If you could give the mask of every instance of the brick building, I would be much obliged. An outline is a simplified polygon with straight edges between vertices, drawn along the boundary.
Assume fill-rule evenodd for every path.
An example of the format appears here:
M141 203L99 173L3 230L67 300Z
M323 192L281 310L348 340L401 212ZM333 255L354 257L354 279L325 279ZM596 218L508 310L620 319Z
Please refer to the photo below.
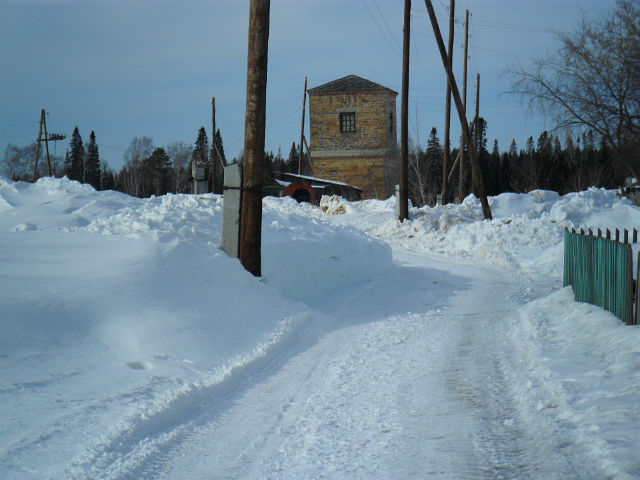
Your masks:
M352 74L308 90L309 100L310 135L310 151L314 176L348 183L363 189L363 198L387 198L392 192L397 161L396 106L397 92L364 78Z

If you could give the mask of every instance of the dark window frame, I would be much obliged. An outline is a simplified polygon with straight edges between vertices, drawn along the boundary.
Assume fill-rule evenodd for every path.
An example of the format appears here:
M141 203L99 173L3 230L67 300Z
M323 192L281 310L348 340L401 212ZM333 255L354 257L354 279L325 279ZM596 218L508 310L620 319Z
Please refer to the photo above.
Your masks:
M356 125L355 112L342 112L339 117L340 127L340 133L354 133L356 130Z

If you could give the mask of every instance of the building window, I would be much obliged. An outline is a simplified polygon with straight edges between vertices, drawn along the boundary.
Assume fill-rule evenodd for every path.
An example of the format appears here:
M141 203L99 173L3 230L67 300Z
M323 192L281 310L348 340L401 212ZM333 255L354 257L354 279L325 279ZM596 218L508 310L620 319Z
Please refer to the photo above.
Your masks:
M393 115L391 112L389 115L390 124L389 129L390 132L393 132Z
M352 132L356 132L355 115L353 111L348 113L340 113L340 129L341 133Z

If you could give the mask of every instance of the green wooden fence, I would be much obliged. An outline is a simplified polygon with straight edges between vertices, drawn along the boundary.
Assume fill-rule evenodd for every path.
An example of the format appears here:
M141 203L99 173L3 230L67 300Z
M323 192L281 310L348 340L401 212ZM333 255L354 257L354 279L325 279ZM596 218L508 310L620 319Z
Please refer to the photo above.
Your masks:
M634 309L634 287L632 249L630 244L592 235L586 235L565 230L564 245L564 267L563 286L572 285L576 300L600 306L609 311L628 324L638 324L638 316Z

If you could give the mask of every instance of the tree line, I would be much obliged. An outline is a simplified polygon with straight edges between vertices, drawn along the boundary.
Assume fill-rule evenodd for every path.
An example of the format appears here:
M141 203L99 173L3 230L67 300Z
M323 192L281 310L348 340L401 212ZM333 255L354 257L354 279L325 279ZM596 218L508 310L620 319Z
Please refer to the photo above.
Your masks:
M567 136L562 143L554 133L543 131L535 140L531 135L521 149L514 139L506 150L500 151L498 141L494 139L490 151L487 144L487 123L481 116L477 123L477 140L475 146L487 195L494 196L505 192L524 193L537 189L552 190L562 194L586 189L590 187L618 188L623 184L628 171L623 164L612 162L614 154L605 140L599 138L591 131L575 137ZM415 206L435 205L442 188L443 174L442 165L443 149L434 126L430 131L426 147L411 144L409 156L409 198ZM469 170L463 171L462 198L472 192ZM460 189L457 166L449 183L450 189L456 196ZM451 153L452 160L458 156L458 149L454 148Z
M70 179L91 185L97 190L114 190L138 197L160 196L169 193L190 193L192 189L192 164L206 165L216 169L215 175L209 176L218 179L217 185L210 184L210 191L222 193L222 169L227 163L220 129L216 130L214 145L210 147L205 127L200 127L193 145L178 140L163 147L155 146L152 139L145 136L133 138L123 154L124 164L119 171L112 170L105 162L101 162L95 132L91 131L88 143L84 144L79 129L75 127L64 157L57 155L51 156L52 174L55 178L66 176ZM29 145L22 147L11 144L7 145L0 167L0 172L15 181L32 181L36 148L36 141ZM265 181L270 182L281 177L283 173L298 173L299 145L293 142L287 158L283 157L280 150L275 154L271 151L265 152ZM38 176L46 175L44 162L40 162ZM237 158L233 158L231 162L242 162L242 154ZM311 173L306 168L305 173Z

